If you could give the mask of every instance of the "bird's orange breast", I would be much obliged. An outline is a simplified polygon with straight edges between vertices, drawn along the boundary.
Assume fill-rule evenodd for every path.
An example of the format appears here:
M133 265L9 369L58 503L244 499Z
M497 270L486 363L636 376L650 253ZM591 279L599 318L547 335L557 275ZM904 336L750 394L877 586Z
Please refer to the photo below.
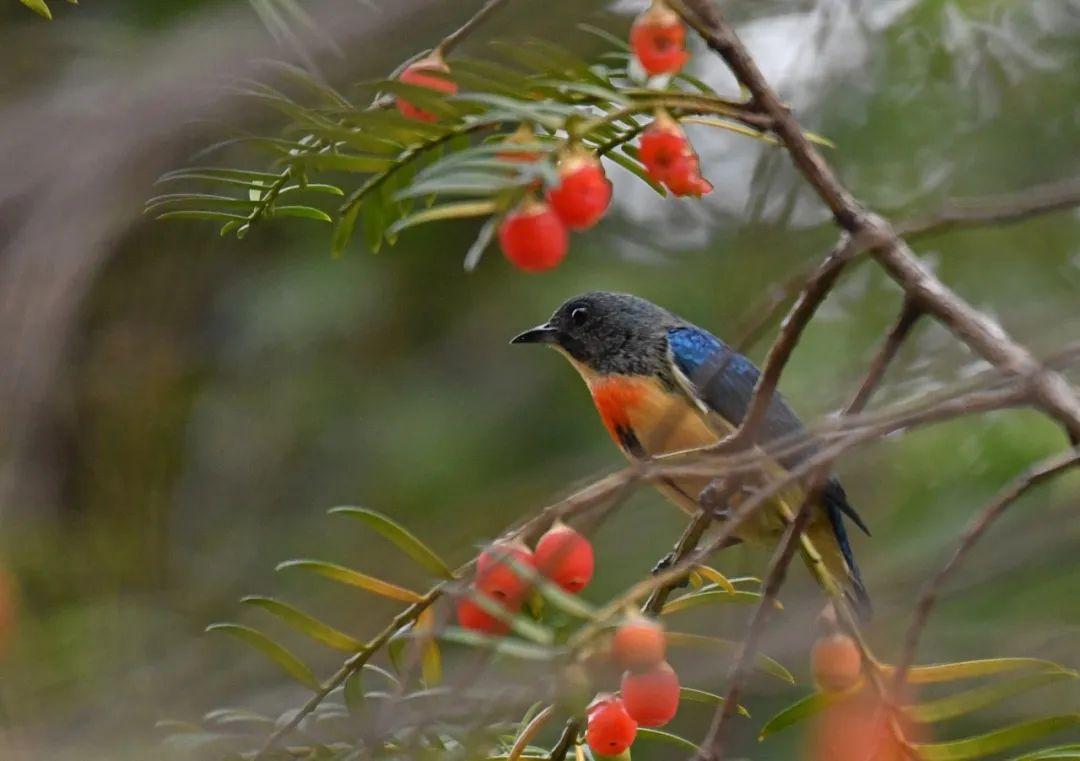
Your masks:
M630 436L636 441L642 451L629 453L639 455L652 455L698 447L714 442L716 437L695 409L683 395L667 390L657 379L626 376L595 376L588 379L588 385L602 421L612 438L625 450L631 449L628 443Z

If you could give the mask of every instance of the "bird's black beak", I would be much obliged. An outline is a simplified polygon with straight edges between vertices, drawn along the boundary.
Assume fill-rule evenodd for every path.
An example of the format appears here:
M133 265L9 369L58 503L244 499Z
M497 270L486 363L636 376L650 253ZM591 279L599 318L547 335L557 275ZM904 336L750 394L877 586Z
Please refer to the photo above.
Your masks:
M558 344L558 330L549 324L546 323L525 331L511 339L510 344L525 344L529 343L548 344Z

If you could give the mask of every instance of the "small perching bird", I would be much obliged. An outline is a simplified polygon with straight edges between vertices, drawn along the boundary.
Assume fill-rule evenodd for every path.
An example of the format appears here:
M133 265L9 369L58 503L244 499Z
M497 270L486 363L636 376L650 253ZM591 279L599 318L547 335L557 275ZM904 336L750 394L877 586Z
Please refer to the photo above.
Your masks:
M760 371L753 363L707 331L646 300L632 295L597 291L577 296L563 303L547 322L513 337L512 343L536 343L551 346L568 358L587 384L603 423L621 450L634 460L711 446L736 429L745 417ZM805 534L829 573L861 616L869 615L870 604L847 537L844 515L869 534L836 478L829 478L821 491L820 503ZM782 493L735 532L738 540L767 545L776 542L801 502L802 489L794 488ZM774 394L756 438L763 444L805 429L781 395ZM711 480L708 476L676 477L657 482L657 488L683 510L694 514L700 509L699 496ZM775 472L790 469L809 456L813 448L806 448L770 463Z

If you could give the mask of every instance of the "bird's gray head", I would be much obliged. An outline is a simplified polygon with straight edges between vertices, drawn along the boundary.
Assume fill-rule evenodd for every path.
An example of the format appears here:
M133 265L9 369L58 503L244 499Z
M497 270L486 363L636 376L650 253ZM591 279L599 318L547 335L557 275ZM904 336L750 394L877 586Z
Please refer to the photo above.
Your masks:
M646 300L629 294L593 291L569 299L558 308L547 322L524 332L512 339L511 343L538 343L551 345L564 351L572 358L598 374L659 375L666 373L666 337L668 330L685 323L668 311Z

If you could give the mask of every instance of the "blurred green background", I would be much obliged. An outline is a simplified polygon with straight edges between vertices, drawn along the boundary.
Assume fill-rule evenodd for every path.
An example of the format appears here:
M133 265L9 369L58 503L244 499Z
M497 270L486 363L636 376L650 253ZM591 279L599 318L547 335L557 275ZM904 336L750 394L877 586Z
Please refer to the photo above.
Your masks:
M382 628L394 606L272 571L280 559L315 555L422 585L381 539L324 516L331 505L362 504L395 516L453 561L466 561L481 542L620 462L575 374L555 355L506 345L510 335L543 319L562 299L591 288L633 291L731 339L765 289L826 252L836 233L780 154L745 138L694 132L714 193L702 202L663 200L616 168L615 208L596 230L575 237L568 261L546 276L523 276L492 251L472 276L460 264L476 228L462 222L422 228L375 256L355 246L339 261L328 257L328 230L311 223L273 224L236 243L197 223L148 223L139 213L158 173L183 164L228 124L273 131L275 117L227 93L231 76L259 76L258 57L307 58L338 84L380 75L460 22L479 2L305 2L317 29L290 39L244 2L173 0L52 3L56 21L45 23L11 0L0 7L0 340L1 403L0 562L18 586L22 607L9 651L0 664L0 756L4 761L155 758L155 721L239 703L281 712L301 697L270 666L232 641L200 634L215 619L262 620L237 608L244 593L290 596L358 635ZM932 210L949 197L1011 191L1080 173L1080 6L1070 0L845 2L731 3L730 11L768 73L808 126L836 143L828 156L855 194L896 219ZM881 655L893 655L913 598L979 504L1031 461L1062 447L1063 435L1036 414L1020 410L961 421L876 444L847 458L838 469L874 535L853 540L878 612L869 636ZM1080 667L1080 478L1059 480L1020 502L973 554L927 630L921 660L1031 654ZM1080 336L1080 215L1068 211L1006 228L951 233L922 241L917 249L950 285L1042 354ZM896 287L865 262L845 276L795 354L781 388L807 420L841 407L900 304ZM763 760L798 757L800 730L754 743L761 720L808 690L805 664L819 599L800 568L765 648L799 675L799 687L753 682L750 722L740 722L740 752ZM682 520L657 497L641 491L597 532L598 576L585 597L602 601L645 573L677 537ZM584 19L623 34L640 3L512 3L466 50L482 55L484 37L529 33L595 52L595 42L572 31ZM876 403L911 398L956 382L981 365L940 327L919 326ZM1065 685L943 727L943 740L1080 702L1080 689ZM684 615L677 627L737 633L746 610L718 609ZM715 562L726 572L761 572L763 555L735 550ZM725 663L694 664L694 685L722 692ZM730 78L701 50L690 69L720 88ZM693 705L676 723L690 738L703 736L709 714ZM666 758L671 749L635 749L635 758ZM333 661L297 645L326 674Z

